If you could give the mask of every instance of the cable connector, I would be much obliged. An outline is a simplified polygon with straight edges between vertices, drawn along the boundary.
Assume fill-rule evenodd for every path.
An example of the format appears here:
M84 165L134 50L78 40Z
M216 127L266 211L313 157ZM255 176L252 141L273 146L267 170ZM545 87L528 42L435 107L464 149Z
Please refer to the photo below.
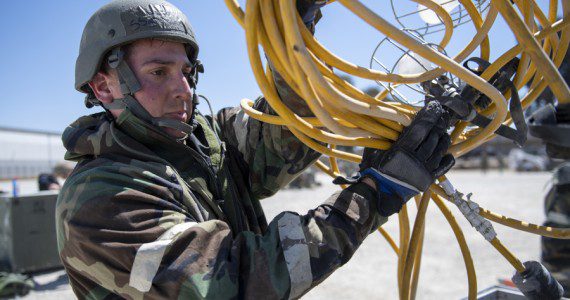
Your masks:
M470 200L471 193L466 196L467 200L463 199L463 194L458 191L456 191L453 196L453 200L456 205L470 223L478 232L482 234L485 239L490 242L494 239L497 235L490 221L489 221L482 217L479 213L480 209L478 204Z
M472 194L470 193L466 195L467 200L463 198L464 194L455 189L449 180L441 181L440 185L448 195L452 197L454 203L459 209L472 226L489 242L493 240L497 235L490 221L489 221L480 215L480 209L478 204L470 200Z

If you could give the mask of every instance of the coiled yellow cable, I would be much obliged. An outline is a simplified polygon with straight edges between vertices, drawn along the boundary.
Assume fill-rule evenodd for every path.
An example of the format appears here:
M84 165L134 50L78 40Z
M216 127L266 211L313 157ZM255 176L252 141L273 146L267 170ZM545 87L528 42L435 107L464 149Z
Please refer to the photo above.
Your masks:
M356 0L339 0L335 2L349 10L389 38L439 67L416 74L395 74L367 68L350 63L327 50L305 27L297 13L294 0L247 0L245 13L236 0L225 0L230 11L240 25L245 28L249 59L256 79L267 101L276 112L277 116L265 114L253 109L251 100L243 99L240 106L251 117L268 123L286 126L307 146L329 157L329 166L319 161L315 165L334 178L340 174L336 158L358 163L362 159L359 155L338 150L337 145L387 149L413 117L418 108L407 104L384 101L388 94L386 90L372 98L335 74L332 69L337 69L357 77L395 84L413 84L431 80L446 72L451 73L489 97L493 103L480 113L493 118L486 128L468 129L468 123L460 122L453 128L451 153L460 156L493 138L495 130L502 124L509 125L512 121L506 105L511 91L503 94L487 82L497 71L517 55L522 55L514 82L518 90L530 82L530 89L521 99L523 108L528 107L546 87L550 87L560 102L570 102L570 90L556 69L560 66L570 43L569 19L556 20L559 11L558 0L550 0L548 14L543 13L534 0L516 0L513 5L510 0L491 0L487 15L483 18L471 0L458 0L469 15L476 32L467 45L453 58L447 57L410 36ZM477 283L472 258L462 232L450 211L442 200L450 198L440 186L434 184L429 192L416 199L419 207L411 232L406 205L399 214L399 246L384 228L378 229L398 255L398 284L401 299L415 299L423 239L425 215L429 201L433 201L448 221L459 244L467 271L469 299L476 299ZM477 76L459 64L480 48L480 57L486 60L490 59L490 44L488 36L499 14L504 18L520 43L507 51L492 63L481 76ZM274 71L278 72L292 89L303 98L315 117L301 117L282 103L276 91L271 70L263 67L259 44L272 63ZM545 236L570 239L570 230L540 226L505 217L481 208L478 214L492 221L517 229ZM444 49L453 34L453 22L449 14L436 0L412 0L433 11L442 21L445 31L438 45ZM495 237L490 243L521 273L525 266ZM570 0L562 0L562 15L566 16L570 8Z

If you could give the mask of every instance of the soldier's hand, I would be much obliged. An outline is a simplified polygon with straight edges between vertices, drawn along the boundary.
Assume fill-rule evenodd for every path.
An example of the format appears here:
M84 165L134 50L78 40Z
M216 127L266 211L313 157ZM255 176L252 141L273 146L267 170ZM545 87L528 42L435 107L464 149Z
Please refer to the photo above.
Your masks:
M451 154L446 154L451 143L450 136L446 133L449 125L449 115L436 100L427 104L417 115L409 126L405 128L398 139L389 150L384 151L375 149L365 148L362 161L360 165L360 174L365 177L369 177L375 181L380 198L378 205L379 213L384 216L388 216L399 211L404 204L412 197L418 193L426 191L436 178L443 175L454 165L455 161Z

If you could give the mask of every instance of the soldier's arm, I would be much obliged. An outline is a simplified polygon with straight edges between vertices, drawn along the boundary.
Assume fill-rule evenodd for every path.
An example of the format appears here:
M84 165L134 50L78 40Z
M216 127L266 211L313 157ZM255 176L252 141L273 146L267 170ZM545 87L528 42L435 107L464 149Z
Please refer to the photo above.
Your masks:
M103 298L115 295L133 299L152 298L220 299L239 298L280 299L298 297L319 283L350 258L366 236L386 219L377 216L375 204L365 200L374 198L373 191L365 184L357 184L348 189L333 195L322 205L304 215L288 212L281 213L270 224L264 236L243 232L234 237L227 224L220 220L197 222L176 198L176 187L163 185L157 176L122 165L120 174L102 169L82 178L74 178L62 192L58 204L57 217L60 254L74 290L80 298Z
M243 159L248 168L252 191L258 199L271 196L291 181L300 173L317 160L320 154L306 146L299 140L284 126L277 126L263 123L249 117L239 108L221 110L216 117L222 133L222 137L231 151L241 154L235 155ZM273 72L274 80L278 95L285 106L298 115L304 117L314 116L305 101L298 95L294 91L274 68L272 63L268 60L269 65ZM321 17L320 9L327 2L323 0L298 0L296 3L297 9L303 21L312 34L314 33L316 24ZM254 108L267 114L276 115L275 111L269 106L265 98L261 97L255 101Z
M216 116L220 136L226 144L226 148L232 157L243 161L242 165L248 169L243 173L250 178L250 188L256 198L261 199L271 196L291 181L300 173L316 161L321 154L308 147L295 137L292 132L285 127L261 122L250 117L239 107L222 109ZM272 112L266 100L260 96L255 102L254 108L267 113Z
M253 193L259 200L271 196L294 179L299 174L318 159L322 155L302 143L286 126L281 126L264 123L250 117L239 107L222 109L216 116L217 123L221 132L220 136L233 156L244 161L244 165L248 167L247 173L250 179L250 187ZM302 98L294 92L278 72L274 72L274 79L278 94L282 101L290 110L303 117L315 116ZM276 115L276 113L270 106L264 97L259 97L254 103L253 108L266 114Z

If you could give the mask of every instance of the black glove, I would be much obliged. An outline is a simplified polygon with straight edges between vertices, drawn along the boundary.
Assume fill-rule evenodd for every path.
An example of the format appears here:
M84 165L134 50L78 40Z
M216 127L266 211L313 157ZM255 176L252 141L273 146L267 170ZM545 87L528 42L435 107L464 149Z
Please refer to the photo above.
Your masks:
M326 0L297 0L296 6L300 16L308 29L313 33L314 33L315 26L318 21L322 17L320 9L322 7L329 1Z
M562 286L546 268L540 263L536 261L524 261L525 271L521 273L517 273L512 277L512 281L517 287L524 294L527 299L538 300L554 300L561 299L564 294L564 290Z
M388 151L365 148L360 166L360 175L374 179L379 195L378 211L383 216L389 216L399 211L404 204L413 196L426 191L436 178L445 174L455 163L454 157L450 154L446 154L451 142L450 136L446 133L449 125L449 115L438 101L431 101L420 111L409 126L405 128L397 140Z

